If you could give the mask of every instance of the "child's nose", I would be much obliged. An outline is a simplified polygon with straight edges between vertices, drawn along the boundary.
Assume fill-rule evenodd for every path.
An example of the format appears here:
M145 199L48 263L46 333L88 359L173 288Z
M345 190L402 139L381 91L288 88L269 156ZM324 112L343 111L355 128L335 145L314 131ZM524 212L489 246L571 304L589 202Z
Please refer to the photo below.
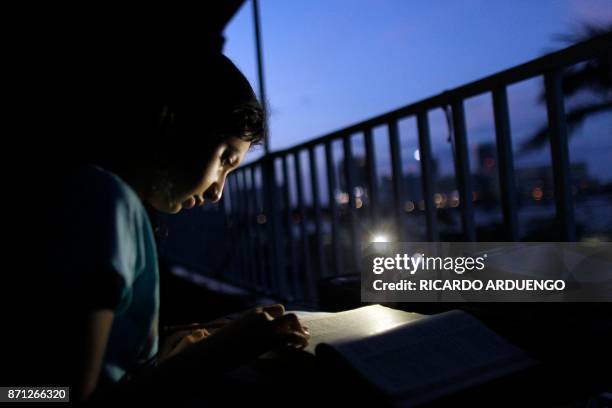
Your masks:
M218 202L220 199L222 194L222 190L223 186L219 187L218 183L213 183L207 190L205 194L205 199L206 199L214 203Z

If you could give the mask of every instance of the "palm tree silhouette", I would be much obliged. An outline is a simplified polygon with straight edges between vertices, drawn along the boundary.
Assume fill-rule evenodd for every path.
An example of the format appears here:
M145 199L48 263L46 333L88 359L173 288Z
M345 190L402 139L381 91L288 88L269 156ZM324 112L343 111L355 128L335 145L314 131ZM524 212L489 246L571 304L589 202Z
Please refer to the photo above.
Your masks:
M586 119L595 114L612 109L612 46L607 52L577 67L573 67L566 70L562 79L562 86L563 92L566 97L574 96L580 92L589 90L596 96L595 100L585 103L573 108L566 113L566 118L568 133L568 138L572 137L577 129L584 123ZM612 23L605 26L598 26L585 23L580 34L556 36L561 40L568 43L574 43L582 41L612 32ZM519 153L525 153L536 150L546 145L549 139L549 130L548 125L544 125L522 143L519 149ZM540 103L546 103L545 91L542 90L538 99Z

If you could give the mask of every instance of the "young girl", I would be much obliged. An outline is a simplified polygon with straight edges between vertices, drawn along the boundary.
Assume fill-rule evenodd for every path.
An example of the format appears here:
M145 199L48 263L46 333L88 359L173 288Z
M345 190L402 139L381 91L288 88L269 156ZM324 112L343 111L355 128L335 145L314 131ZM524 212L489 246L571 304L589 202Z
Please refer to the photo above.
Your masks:
M172 214L220 200L227 175L238 166L251 146L262 138L265 116L247 80L225 56L213 53L207 56L203 66L189 66L141 87L132 87L129 82L119 85L114 105L97 104L97 114L103 118L94 124L87 115L78 121L84 124L83 135L88 135L77 158L60 163L52 157L53 169L41 176L36 195L40 200L36 215L38 232L32 239L35 246L45 249L37 255L37 282L27 296L36 306L36 312L27 316L37 321L37 336L25 336L17 342L21 374L12 373L12 384L70 386L71 400L76 401L107 397L115 393L136 394L145 387L149 396L188 388L199 380L227 372L268 350L281 345L304 346L309 335L293 314L285 314L281 305L256 309L211 334L204 329L173 335L170 343L158 347L157 318L159 305L158 264L153 232L145 207ZM26 319L21 319L21 325L32 324Z

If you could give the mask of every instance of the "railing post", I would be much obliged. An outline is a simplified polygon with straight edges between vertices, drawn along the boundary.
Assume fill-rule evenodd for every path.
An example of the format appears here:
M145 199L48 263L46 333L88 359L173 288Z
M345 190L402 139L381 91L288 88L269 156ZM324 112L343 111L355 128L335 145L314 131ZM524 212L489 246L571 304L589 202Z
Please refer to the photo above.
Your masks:
M284 187L284 198L286 214L287 240L288 250L290 257L289 269L291 276L291 281L292 295L297 297L298 290L297 283L298 279L297 268L296 270L298 264L295 250L293 232L293 227L292 208L290 196L290 183L289 176L288 155L284 155L282 158Z
M576 240L573 200L571 193L571 186L570 165L568 147L567 129L561 80L562 80L562 72L559 68L545 74L545 84L548 119L555 193L556 215L560 233L564 241L571 242Z
M226 224L229 231L230 243L234 243L238 241L238 237L236 233L236 229L235 225L237 221L237 208L236 197L232 187L233 181L236 175L231 175L226 181L226 189L229 194L230 206L228 215L226 219ZM236 261L241 257L235 256L234 251L235 245L230 245L231 249L230 254L232 255L230 259L229 265L231 265L230 274L231 275L230 280L237 281L239 274L239 266ZM223 198L224 201L228 199L227 194Z
M452 103L452 115L456 169L456 176L460 200L462 227L465 241L472 242L476 240L476 234L475 232L471 177L469 165L469 154L468 152L464 109L463 100L457 100Z
M267 102L263 61L263 48L261 36L260 19L258 0L252 0L253 27L254 27L255 42L256 58L259 87L259 99L264 112L267 112ZM264 129L264 140L263 140L265 155L270 154L270 145L268 128Z
M259 215L263 213L260 201L256 174L258 168L256 164L251 167L252 206L254 210L252 216L254 231L254 236L256 252L256 256L258 261L258 265L256 277L257 277L256 281L260 284L265 293L269 293L270 287L267 281L266 272L266 252L264 249L264 241L261 234L261 225L259 222Z
M236 217L237 221L235 226L238 237L237 241L239 248L240 246L241 253L239 265L239 270L237 282L242 286L247 279L247 265L246 265L248 258L247 244L245 235L244 216L243 217L244 202L240 192L239 179L240 172L238 169L230 181L233 186L233 193L232 195L236 197Z
M302 277L301 281L304 290L303 292L305 300L311 300L311 298L314 294L314 289L312 283L312 278L309 246L308 235L306 225L306 213L304 203L304 199L303 184L301 162L300 152L299 150L294 153L294 164L296 180L297 197L298 209L300 218L299 223L299 228L301 239L301 277Z
M322 239L321 216L321 208L319 189L319 182L315 147L311 147L308 151L312 191L313 209L313 213L315 225L315 252L316 250L315 272L313 278L317 283L321 276L325 276L325 263L323 259Z
M430 140L430 134L428 116L428 111L420 111L417 115L417 121L419 144L419 151L421 170L422 190L426 213L427 237L427 241L434 242L439 240L439 235L437 226L436 211L433 200L434 190L434 180Z
M498 167L502 209L504 218L505 234L507 240L515 242L519 240L518 220L516 198L515 177L508 106L506 86L499 86L493 90L492 96L493 100L496 138Z
M262 174L263 212L266 217L265 232L266 236L264 241L266 244L268 261L268 279L273 292L282 297L283 295L281 257L280 244L279 240L282 233L279 220L279 207L276 199L278 186L277 185L274 164L274 156L267 155L262 162L261 170Z
M358 244L360 241L356 227L356 205L354 195L354 184L353 163L351 143L351 135L343 136L344 168L345 178L349 201L348 201L347 206L348 210L347 215L349 225L351 260L352 267L351 269L352 273L359 273L360 263L358 257Z
M401 150L399 142L399 136L397 120L395 119L388 123L388 132L391 158L393 193L394 197L393 204L393 210L396 221L397 229L397 237L399 242L406 241L407 238L404 226L403 197L404 199L403 190L402 163L401 162Z
M256 282L256 256L257 256L253 240L253 234L250 211L251 203L248 192L248 180L247 173L250 169L248 167L242 169L238 175L242 185L241 192L241 198L244 204L244 213L243 217L245 226L244 225L245 235L245 244L248 250L248 258L246 258L246 262L249 266L247 269L248 276L245 283L258 289Z
M371 222L374 226L377 216L378 193L377 188L377 176L375 154L375 150L373 140L372 129L367 127L364 131L364 139L366 154L367 180L368 184L368 189L367 189L369 201L369 210Z
M339 247L339 238L340 240L338 213L336 206L336 201L335 196L336 184L332 145L331 141L325 142L325 154L328 184L329 208L331 223L332 238L331 242L332 250L332 266L334 271L334 275L338 275L342 269L341 259Z

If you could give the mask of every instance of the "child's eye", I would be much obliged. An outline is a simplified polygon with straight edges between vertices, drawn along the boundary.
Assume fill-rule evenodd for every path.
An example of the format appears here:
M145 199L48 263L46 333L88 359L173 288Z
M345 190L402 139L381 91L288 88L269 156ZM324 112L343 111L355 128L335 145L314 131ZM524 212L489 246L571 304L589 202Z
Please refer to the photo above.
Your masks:
M236 163L236 158L232 156L228 155L225 155L223 159L224 164L230 167L233 167Z

